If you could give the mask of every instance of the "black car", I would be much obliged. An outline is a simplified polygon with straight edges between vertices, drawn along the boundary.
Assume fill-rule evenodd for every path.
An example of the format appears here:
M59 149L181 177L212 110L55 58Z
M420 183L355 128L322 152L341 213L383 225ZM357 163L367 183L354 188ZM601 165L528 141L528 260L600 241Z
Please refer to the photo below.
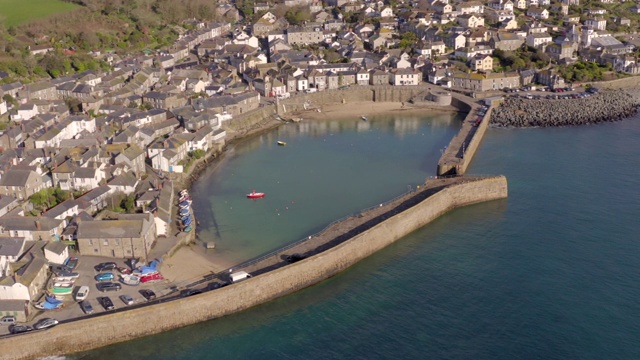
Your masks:
M202 291L198 289L187 289L189 290L185 290L181 291L180 296L183 297L187 297L199 294L203 293L202 292Z
M12 334L17 334L32 331L33 329L31 326L27 325L20 325L14 324L9 327L9 332Z
M156 294L151 290L145 289L143 289L138 292L148 301L154 300L156 298Z
M97 283L96 286L99 291L104 292L113 291L117 291L121 290L122 286L118 283L108 282L104 282L106 283Z
M97 300L102 306L105 310L114 310L115 308L115 307L112 301L109 297L101 297L97 298Z
M306 258L306 256L298 253L295 253L290 255L285 258L285 261L289 263L293 263L297 262Z
M221 288L230 284L227 282L212 282L207 285L207 290L213 290Z
M95 266L94 269L99 272L107 271L116 269L117 268L117 264L114 262L103 262L105 263L101 263Z

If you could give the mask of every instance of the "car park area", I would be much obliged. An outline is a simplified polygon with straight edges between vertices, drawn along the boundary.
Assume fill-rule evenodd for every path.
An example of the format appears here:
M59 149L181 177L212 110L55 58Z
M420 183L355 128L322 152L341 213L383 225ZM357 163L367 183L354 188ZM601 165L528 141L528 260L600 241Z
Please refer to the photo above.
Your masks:
M34 324L44 318L51 318L60 321L87 316L113 310L105 310L103 302L99 301L99 298L108 297L111 301L111 305L116 309L148 302L171 292L170 285L160 276L150 276L146 283L135 286L125 285L119 281L120 275L127 272L131 273L131 268L121 259L87 256L74 256L73 263L74 267L72 271L62 265L54 265L51 270L55 270L57 274L65 274L74 279L73 290L69 296L65 296L63 302L64 306L60 309L54 310L40 310L32 307L32 314L36 315L26 323L10 323L8 319L5 326L0 326L0 334L19 333L35 330ZM113 273L113 279L107 275L97 276L106 273ZM100 291L106 287L112 291ZM32 302L32 306L42 300ZM99 282L97 278L105 278Z

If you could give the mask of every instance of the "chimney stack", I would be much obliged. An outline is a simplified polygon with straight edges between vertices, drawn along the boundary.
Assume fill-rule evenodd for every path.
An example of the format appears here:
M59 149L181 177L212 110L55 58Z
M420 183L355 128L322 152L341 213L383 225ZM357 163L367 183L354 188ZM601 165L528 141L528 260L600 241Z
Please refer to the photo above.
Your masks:
M41 229L41 225L39 220L36 220L35 223L36 228L39 232Z

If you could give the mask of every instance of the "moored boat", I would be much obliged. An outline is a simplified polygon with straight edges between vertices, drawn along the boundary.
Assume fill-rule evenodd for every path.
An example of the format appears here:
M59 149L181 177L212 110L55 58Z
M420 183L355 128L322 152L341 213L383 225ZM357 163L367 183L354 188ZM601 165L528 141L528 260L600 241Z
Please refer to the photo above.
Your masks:
M184 190L181 190L179 194L180 194L180 196L188 195L188 191L186 189L182 189Z
M368 121L368 118L365 116L361 116L361 119L364 121Z
M189 232L193 230L191 229L193 229L191 225L187 226L186 229L185 227L183 231L185 232Z
M191 218L189 218L183 221L183 225L187 226L191 224L192 222Z
M263 198L265 195L265 193L260 192L256 192L254 189L252 192L246 195L248 199L249 198L252 199Z
M280 146L286 146L287 144L286 142L282 141L277 141L277 144Z

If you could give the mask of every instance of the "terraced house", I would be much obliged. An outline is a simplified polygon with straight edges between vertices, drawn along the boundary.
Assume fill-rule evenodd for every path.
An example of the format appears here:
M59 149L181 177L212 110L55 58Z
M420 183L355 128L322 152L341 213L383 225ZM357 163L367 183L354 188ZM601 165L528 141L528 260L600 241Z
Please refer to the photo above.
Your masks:
M147 262L148 252L152 247L156 240L156 225L152 214L148 213L142 214L111 214L117 219L107 220L82 221L78 223L76 235L78 245L78 249L81 255L87 255L124 258L138 257Z

